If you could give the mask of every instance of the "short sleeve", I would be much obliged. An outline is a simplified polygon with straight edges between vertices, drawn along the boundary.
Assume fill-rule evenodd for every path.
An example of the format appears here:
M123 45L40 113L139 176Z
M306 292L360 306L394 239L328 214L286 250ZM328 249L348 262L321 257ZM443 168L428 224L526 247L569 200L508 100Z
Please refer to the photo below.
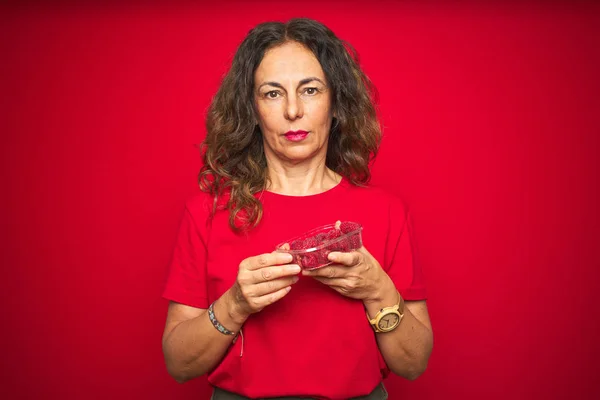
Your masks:
M425 283L421 265L419 261L419 257L413 226L413 221L409 212L398 202L393 202L390 207L389 233L388 242L388 257L386 257L389 261L386 271L393 281L403 298L408 301L415 300L425 300L427 296Z
M198 225L190 210L187 206L181 221L176 243L170 264L163 297L169 300L191 306L204 309L208 308L207 284L206 275L206 241L198 227Z

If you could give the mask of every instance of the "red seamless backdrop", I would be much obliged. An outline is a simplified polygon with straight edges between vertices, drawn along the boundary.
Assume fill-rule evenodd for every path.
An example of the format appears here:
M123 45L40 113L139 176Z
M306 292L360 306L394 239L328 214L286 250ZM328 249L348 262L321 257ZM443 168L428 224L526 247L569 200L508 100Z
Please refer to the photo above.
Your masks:
M598 336L598 177L600 9L587 3L500 3L492 5L367 1L286 4L261 0L253 3L225 2L110 6L22 6L4 9L0 26L2 169L2 346L1 398L12 399L201 399L210 396L204 377L180 386L165 373L160 343L167 305L160 295L185 198L194 192L200 163L196 145L202 140L205 111L240 41L252 26L266 20L305 16L321 20L358 49L364 69L378 87L385 138L373 171L373 181L404 197L412 209L430 295L429 306L435 333L434 351L426 374L412 383L392 376L387 382L391 399L462 399L599 398L600 390L597 380Z

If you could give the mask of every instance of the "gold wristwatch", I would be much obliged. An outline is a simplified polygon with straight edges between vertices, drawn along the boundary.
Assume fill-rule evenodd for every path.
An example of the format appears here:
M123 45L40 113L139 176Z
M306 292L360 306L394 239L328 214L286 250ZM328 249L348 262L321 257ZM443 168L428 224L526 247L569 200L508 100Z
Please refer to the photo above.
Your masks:
M372 320L369 316L366 311L367 318L376 333L382 333L389 332L398 327L404 315L404 301L398 292L399 299L397 304L393 306L380 309L380 310Z

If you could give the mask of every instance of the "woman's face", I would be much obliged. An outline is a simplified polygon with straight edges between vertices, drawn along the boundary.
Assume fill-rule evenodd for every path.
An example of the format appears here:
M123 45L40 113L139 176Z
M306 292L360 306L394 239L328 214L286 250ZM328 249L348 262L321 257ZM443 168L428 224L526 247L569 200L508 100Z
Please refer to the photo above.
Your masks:
M265 154L268 160L277 159L289 164L296 164L316 158L325 161L328 138L332 120L331 93L319 62L312 52L297 42L288 42L266 52L254 75L254 95L258 117L258 123L263 135Z

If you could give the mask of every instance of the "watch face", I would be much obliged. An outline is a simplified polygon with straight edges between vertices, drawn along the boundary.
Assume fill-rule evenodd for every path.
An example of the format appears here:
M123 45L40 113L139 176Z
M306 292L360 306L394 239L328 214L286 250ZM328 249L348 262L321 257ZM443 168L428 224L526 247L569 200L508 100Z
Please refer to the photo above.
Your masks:
M381 318L378 324L378 328L383 331L388 331L394 329L398 324L400 320L399 316L395 313L391 313L386 315Z

